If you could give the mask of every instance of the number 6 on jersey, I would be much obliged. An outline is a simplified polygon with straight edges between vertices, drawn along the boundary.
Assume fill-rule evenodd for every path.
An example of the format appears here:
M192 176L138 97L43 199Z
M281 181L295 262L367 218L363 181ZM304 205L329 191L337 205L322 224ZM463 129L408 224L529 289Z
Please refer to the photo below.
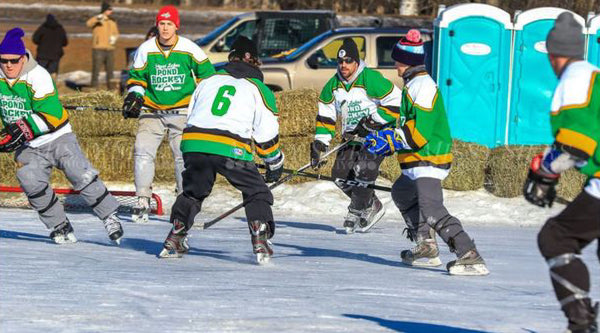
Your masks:
M230 85L225 85L220 87L216 96L213 102L211 109L212 114L216 116L222 116L227 113L232 101L229 99L234 96L236 92L235 87Z

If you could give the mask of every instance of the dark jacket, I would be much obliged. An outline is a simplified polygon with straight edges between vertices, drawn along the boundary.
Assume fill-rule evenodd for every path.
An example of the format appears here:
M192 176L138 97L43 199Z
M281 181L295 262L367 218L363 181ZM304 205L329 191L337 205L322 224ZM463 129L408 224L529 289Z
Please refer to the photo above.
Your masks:
M68 42L66 33L63 27L56 20L53 15L49 14L46 20L34 33L32 39L35 44L38 45L37 52L37 59L58 60L64 55L63 48Z

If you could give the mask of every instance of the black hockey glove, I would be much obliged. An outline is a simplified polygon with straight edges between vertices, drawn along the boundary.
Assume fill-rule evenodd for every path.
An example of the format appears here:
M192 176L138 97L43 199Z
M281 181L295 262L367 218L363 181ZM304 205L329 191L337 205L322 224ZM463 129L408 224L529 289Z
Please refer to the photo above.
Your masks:
M326 152L328 148L328 145L324 144L322 141L318 140L314 140L312 144L311 145L311 150L310 154L311 160L311 164L312 168L317 169L318 169L325 164L326 164L326 160L321 160L321 153Z
M18 149L26 143L34 138L34 133L30 126L24 118L18 120L14 123L8 124L5 128L0 131L0 152L12 152Z
M272 183L277 181L281 178L283 171L284 159L285 159L284 155L281 151L279 155L272 160L268 161L264 160L267 168L264 177L266 183Z
M367 116L362 118L356 126L354 130L350 132L350 133L362 138L366 137L369 134L374 133L383 128L384 127L380 124L374 121L371 116Z
M535 156L532 160L529 172L523 188L523 193L526 200L535 205L542 207L551 207L556 197L556 191L555 187L559 180L561 174L556 174L545 171L541 166L543 158L543 153Z
M143 104L143 98L140 94L133 92L129 92L124 101L122 113L125 119L130 118L138 118L141 112L141 108Z

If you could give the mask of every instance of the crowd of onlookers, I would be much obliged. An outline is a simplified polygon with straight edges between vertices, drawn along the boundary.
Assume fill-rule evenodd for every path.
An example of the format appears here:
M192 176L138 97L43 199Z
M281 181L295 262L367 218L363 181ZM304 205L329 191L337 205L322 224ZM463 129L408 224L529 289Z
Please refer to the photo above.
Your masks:
M113 10L110 4L103 2L100 9L100 13L88 19L86 23L87 27L92 28L92 62L91 87L98 87L98 79L101 67L104 66L106 73L106 81L108 90L113 89L112 82L114 66L114 52L116 43L119 37L119 33L117 22L111 17ZM37 46L36 61L48 71L56 81L59 69L60 60L64 54L63 48L67 46L68 40L66 32L63 27L52 14L48 14L45 21L34 33L32 39Z

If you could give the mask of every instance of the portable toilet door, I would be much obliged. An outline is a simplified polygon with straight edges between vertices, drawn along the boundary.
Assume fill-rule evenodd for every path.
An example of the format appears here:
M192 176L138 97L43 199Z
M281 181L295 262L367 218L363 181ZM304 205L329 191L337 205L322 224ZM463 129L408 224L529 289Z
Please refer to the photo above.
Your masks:
M587 59L590 63L596 66L600 66L600 15L596 15L589 20L588 24L588 28Z
M553 26L555 20L565 9L546 7L525 11L517 15L514 23L515 35L514 33L513 61L509 118L508 125L509 130L507 143L527 145L552 143L552 138L549 118L552 96L558 80L549 62L546 47L546 37ZM574 14L576 20L585 28L585 21L581 16Z
M438 49L436 76L446 108L453 137L468 142L474 142L491 147L504 143L509 77L511 34L512 25L510 15L499 8L483 4L460 4L452 6L441 12L434 24L439 40L436 45Z

